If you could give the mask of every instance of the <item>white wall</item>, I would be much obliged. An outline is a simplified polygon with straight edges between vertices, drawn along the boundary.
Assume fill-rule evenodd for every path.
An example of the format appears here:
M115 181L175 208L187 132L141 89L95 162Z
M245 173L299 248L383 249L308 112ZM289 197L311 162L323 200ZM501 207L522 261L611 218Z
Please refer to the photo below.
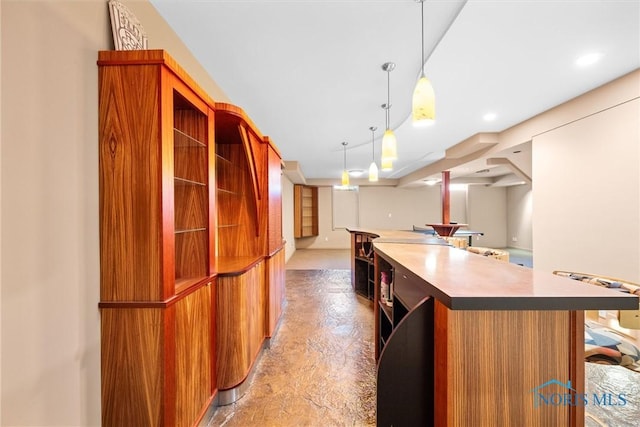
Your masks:
M98 84L97 51L112 48L107 0L3 1L1 19L1 150L0 167L1 223L0 340L2 344L0 404L2 408L0 426L94 426L100 424L100 352L98 210ZM150 48L166 48L216 100L228 102L223 93L198 65L189 52L146 0L126 1L143 24L149 36Z
M295 253L296 247L296 240L294 237L294 188L293 184L286 175L282 174L282 231L285 242L285 262L289 260L291 256Z
M468 224L470 230L480 231L485 234L480 237L474 237L474 245L495 248L502 248L507 246L506 241L507 208L506 201L506 187L488 187L480 185L470 185L468 191Z
M532 251L533 249L532 219L533 207L533 200L531 186L530 184L512 186L507 188L507 246Z
M605 275L640 283L640 99L631 100L549 131L533 139L533 171L535 178L533 189L535 208L533 215L534 230L533 234L537 268L548 270L560 269ZM638 84L629 89L629 96L637 96Z
M359 191L359 228L368 229L411 230L414 225L425 227L425 223L437 223L442 221L440 186L413 188L402 188L378 186L360 186ZM485 232L484 236L474 240L474 244L493 247L504 247L506 240L506 191L504 187L493 188L476 186L469 186L468 191L451 191L451 220L461 223L468 223L471 230ZM348 233L343 229L333 229L332 221L332 212L331 187L319 187L319 237L296 239L296 247L314 249L349 248L350 242Z
M411 230L414 225L424 227L427 222L441 222L440 186L426 187L415 189L406 189L391 187L362 187L360 189L360 226L364 228L385 229ZM460 204L452 202L452 206Z

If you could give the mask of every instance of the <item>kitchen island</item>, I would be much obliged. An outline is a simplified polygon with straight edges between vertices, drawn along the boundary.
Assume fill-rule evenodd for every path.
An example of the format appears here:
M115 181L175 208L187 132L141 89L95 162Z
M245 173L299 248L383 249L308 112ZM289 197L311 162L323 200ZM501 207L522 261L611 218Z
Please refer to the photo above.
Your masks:
M488 258L445 245L435 240L421 240L409 232L370 230L349 230L352 234L369 233L372 237L374 273L374 299L376 355L378 359L378 425L495 426L525 425L530 426L567 425L584 426L584 309L614 310L638 308L638 297L555 276L550 272L542 272ZM393 295L389 304L380 297L380 278L382 272L393 281Z

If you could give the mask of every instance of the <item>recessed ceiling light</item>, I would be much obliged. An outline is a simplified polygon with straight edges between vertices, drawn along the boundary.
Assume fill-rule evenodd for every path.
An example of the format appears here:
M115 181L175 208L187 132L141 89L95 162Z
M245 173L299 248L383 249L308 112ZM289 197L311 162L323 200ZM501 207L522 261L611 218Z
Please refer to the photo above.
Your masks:
M486 121L492 121L496 119L497 115L494 113L488 113L484 115L483 118Z
M602 56L600 53L591 53L583 55L576 60L576 65L580 67L584 67L589 66L599 61Z
M433 186L438 183L438 180L436 179L426 179L428 180L424 180L425 184L431 186Z
M360 169L353 169L348 171L349 175L353 177L359 177L363 175L364 174L364 170Z

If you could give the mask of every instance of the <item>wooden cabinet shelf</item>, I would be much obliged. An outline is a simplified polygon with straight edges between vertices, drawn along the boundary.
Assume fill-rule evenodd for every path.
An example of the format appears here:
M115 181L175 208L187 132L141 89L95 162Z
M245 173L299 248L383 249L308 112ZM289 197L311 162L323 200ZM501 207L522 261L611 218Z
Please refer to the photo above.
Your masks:
M294 185L294 237L297 238L318 236L318 188L313 186L298 185Z

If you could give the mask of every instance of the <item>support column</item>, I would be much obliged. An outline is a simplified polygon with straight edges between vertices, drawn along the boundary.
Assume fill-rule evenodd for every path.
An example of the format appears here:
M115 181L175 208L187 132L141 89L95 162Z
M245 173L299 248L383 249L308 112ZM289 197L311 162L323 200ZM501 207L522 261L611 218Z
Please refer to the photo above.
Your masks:
M450 224L450 191L449 187L450 179L450 171L443 171L442 174L441 197L442 205L442 224Z

